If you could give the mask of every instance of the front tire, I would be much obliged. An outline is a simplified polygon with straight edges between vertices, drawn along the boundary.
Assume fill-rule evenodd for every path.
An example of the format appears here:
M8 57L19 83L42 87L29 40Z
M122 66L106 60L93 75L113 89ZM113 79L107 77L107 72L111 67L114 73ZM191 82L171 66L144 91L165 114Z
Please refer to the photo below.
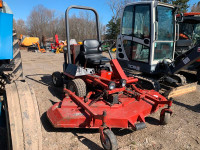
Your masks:
M163 125L167 125L169 123L171 115L169 112L165 112L164 114L160 115L160 123Z
M75 94L79 97L85 97L86 95L86 86L85 82L81 79L75 79L70 81L69 81L68 85L68 89L73 92L75 92Z

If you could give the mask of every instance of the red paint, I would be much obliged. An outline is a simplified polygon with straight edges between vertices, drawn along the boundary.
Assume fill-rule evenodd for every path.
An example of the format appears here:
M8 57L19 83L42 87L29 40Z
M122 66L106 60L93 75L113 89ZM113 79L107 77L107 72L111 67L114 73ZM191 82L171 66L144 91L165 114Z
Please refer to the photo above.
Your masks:
M89 106L89 103L94 99L88 99L88 103L84 103L83 98L80 98L70 91L65 88L65 92L67 92L70 98L64 98L63 101L56 104L48 110L47 115L54 127L59 128L99 128L102 124L103 118L103 111L106 111L107 115L105 119L105 123L107 127L114 128L123 128L134 127L138 120L139 121L144 122L144 118L150 114L158 110L159 108L164 107L165 104L169 104L172 103L162 96L157 92L153 91L142 90L143 94L137 95L141 98L137 99L124 94L119 96L119 100L122 104L116 104L110 107L108 104L103 101L99 101ZM137 91L134 89L133 93ZM58 107L60 104L60 108ZM156 95L158 96L151 96ZM125 94L125 89L124 92Z
M104 70L101 70L100 75L102 78L107 78L105 79L111 80L112 74L112 72Z
M183 16L191 16L200 15L200 13L198 12L190 12L188 13L184 13ZM177 14L176 17L180 17L180 14Z
M127 77L116 59L110 61L113 72L111 72L104 70L97 74L91 75L86 75L81 77L89 87L90 84L90 90L85 98L76 96L74 93L67 89L64 89L65 95L66 96L63 101L59 102L54 105L47 111L47 115L50 121L55 128L99 128L101 136L104 140L103 129L108 128L127 128L131 127L134 128L136 123L141 122L145 122L145 117L158 110L162 107L167 106L163 111L167 109L169 112L172 101L169 101L164 97L157 92L153 90L143 90L136 87L135 83L139 80L133 77ZM110 105L105 97L108 97L113 94L117 94L119 103L117 104ZM121 79L125 79L129 85L130 85L128 89L125 87L121 87L120 82ZM110 91L107 84L111 81L116 83L116 88ZM92 104L90 103L95 100L95 96L101 93L105 93L106 94Z

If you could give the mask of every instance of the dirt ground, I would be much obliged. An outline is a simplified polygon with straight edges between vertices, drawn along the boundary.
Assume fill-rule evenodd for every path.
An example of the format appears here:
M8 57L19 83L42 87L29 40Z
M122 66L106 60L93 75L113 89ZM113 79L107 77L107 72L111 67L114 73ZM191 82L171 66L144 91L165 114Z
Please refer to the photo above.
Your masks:
M101 150L102 148L100 141L99 136L98 130L90 129L54 129L48 120L46 116L46 111L56 102L60 101L62 98L62 89L57 88L53 87L51 79L51 74L55 71L62 71L63 58L63 54L56 54L49 52L44 54L24 51L21 51L22 55L23 67L24 74L28 82L31 84L35 91L39 106L41 118L42 125L43 143L43 150L85 150L89 149L96 150ZM175 98L172 109L173 113L171 120L169 124L165 126L159 125L159 115L160 111L146 118L146 122L147 128L139 131L122 130L118 129L112 131L117 135L118 145L120 150L130 150L134 149L141 150L146 149L153 150L157 149L162 150L188 149L192 150L196 150L200 149L200 86L198 85L197 91L186 95Z

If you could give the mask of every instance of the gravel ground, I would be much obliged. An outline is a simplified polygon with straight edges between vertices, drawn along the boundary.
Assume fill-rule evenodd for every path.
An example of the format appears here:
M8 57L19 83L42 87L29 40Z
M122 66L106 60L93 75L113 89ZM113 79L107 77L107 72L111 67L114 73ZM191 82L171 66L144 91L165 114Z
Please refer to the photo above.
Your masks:
M22 55L24 74L26 77L28 82L30 82L35 91L39 106L41 118L42 125L43 143L43 150L85 150L89 149L96 150L101 150L102 148L100 141L99 136L98 130L90 129L54 129L48 120L46 116L46 111L56 102L61 101L62 89L57 88L53 87L51 80L51 74L55 71L62 71L63 54L55 54L50 52L46 54L29 52L25 51L21 51ZM158 149L167 150L183 149L198 150L200 146L200 91L199 93L200 88L199 84L197 91L190 93L186 95L175 98L174 103L172 108L173 112L170 123L168 125L164 126L159 125L159 115L160 111L153 114L146 118L146 122L147 128L142 130L133 132L129 130L125 130L116 129L112 131L117 135L118 144L120 150L129 150L136 149L141 150L145 149L152 150Z

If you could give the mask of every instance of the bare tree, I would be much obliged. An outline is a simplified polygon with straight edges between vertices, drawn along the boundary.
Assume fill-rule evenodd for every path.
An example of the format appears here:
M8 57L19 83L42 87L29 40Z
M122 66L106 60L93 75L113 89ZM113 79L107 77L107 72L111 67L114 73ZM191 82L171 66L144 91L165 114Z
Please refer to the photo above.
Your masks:
M50 22L54 22L52 20L53 17L54 19L55 11L50 10L41 5L37 5L39 6L34 7L32 11L31 12L31 13L28 18L28 22L27 23L29 28L29 32L31 36L36 36L40 38L41 39L43 34L44 35L47 36L49 27L50 26ZM50 31L51 31L54 29L52 28Z
M57 16L55 11L54 10L50 10L41 5L37 5L39 6L34 7L29 16L27 20L27 25L29 33L29 36L34 36L38 37L42 40L42 36L47 38L56 36L54 34L58 34L60 40L65 40L66 38L66 34L65 17L63 16ZM94 17L91 13L84 11L80 11L79 15L75 14L72 15L69 20L70 20L69 25L70 23L70 36L78 41L81 41L85 39L96 39L97 35L96 26L96 22ZM101 23L100 26L101 33L105 33L105 28Z
M24 20L20 19L16 21L14 20L13 24L14 28L15 29L17 33L17 37L19 38L21 34L23 35L27 35L28 31L27 33L27 27Z
M78 41L81 41L85 39L97 39L96 21L94 16L90 13L85 11L81 11L78 16L78 18L76 14L74 14L72 15L69 20L70 28L70 36ZM105 27L100 22L100 34L103 33L105 33Z
M13 28L16 29L16 21L13 17Z
M198 3L193 5L191 9L192 12L200 12L200 2L198 2Z
M126 4L132 2L136 0L107 0L107 2L113 14L114 19L116 22L118 18L122 18L121 17L122 10Z

